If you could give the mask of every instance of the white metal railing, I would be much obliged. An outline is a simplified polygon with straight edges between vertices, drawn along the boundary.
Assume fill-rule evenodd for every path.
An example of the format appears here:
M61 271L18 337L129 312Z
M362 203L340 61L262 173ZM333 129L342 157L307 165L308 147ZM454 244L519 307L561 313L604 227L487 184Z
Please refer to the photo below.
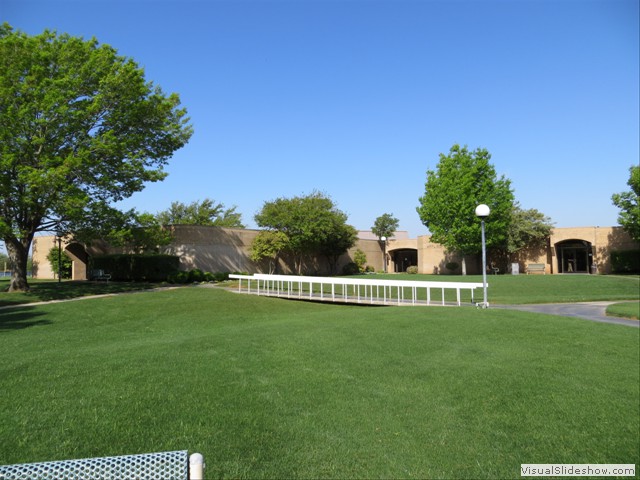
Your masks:
M458 306L462 304L461 291L469 291L472 305L474 289L483 287L483 283L457 282L442 282L376 279L367 279L344 277L323 277L258 274L249 275L231 274L229 278L239 280L238 291L251 294L308 300L315 300L350 303L362 303L392 305L430 305L435 304L446 305L446 291L455 290L455 300L450 301Z
M176 480L204 480L204 460L201 454L195 453L188 456L188 451L179 451L81 459L9 465L0 465L0 480L29 480L33 479L44 480L74 479L89 480L124 480L128 479L163 480L169 479Z

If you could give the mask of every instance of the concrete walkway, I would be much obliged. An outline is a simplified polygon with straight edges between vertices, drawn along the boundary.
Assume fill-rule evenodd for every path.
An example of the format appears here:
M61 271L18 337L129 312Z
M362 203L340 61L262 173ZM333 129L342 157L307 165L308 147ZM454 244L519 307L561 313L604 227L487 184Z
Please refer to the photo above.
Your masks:
M610 316L607 316L605 312L608 305L619 303L619 301L601 301L599 302L588 302L555 304L541 304L519 305L491 305L491 308L509 309L516 310L579 318L600 322L624 325L639 328L640 326L640 321Z

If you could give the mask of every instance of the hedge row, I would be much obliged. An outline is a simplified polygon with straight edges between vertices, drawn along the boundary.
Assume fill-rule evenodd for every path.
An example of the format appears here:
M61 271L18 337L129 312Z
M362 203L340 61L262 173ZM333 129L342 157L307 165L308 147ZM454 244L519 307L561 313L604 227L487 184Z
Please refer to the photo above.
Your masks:
M640 250L630 250L628 251L611 251L611 257L612 271L615 273L640 273Z
M229 277L229 273L223 272L212 273L203 271L199 269L194 269L190 271L181 271L172 273L168 277L168 282L176 284L196 283L203 282L219 282L227 280Z
M91 269L101 269L111 274L111 279L117 281L146 281L157 282L166 281L169 276L178 271L179 263L179 257L171 255L163 255L159 254L147 255L117 254L108 255L93 257L92 262Z

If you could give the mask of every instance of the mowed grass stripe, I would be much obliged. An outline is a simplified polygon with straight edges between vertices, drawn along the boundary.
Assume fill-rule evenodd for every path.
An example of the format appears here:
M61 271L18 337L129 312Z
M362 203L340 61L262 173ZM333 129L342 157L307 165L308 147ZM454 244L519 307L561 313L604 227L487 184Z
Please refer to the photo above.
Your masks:
M336 478L518 478L520 463L639 463L639 342L638 329L522 312L468 308L412 308L327 305L239 295L216 289L182 289L17 309L0 313L2 395L0 399L0 464L181 449L204 453L210 478Z

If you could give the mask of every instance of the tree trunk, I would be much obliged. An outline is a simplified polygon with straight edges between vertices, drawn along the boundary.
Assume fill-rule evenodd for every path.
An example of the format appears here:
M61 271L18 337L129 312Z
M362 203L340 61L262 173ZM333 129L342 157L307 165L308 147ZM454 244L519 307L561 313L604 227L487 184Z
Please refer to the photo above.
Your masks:
M463 253L462 258L461 264L462 270L462 275L465 276L467 275L466 267L466 263L465 256Z
M27 268L28 254L32 237L21 241L15 238L4 239L11 265L11 278L8 292L26 291L30 290L27 281Z

